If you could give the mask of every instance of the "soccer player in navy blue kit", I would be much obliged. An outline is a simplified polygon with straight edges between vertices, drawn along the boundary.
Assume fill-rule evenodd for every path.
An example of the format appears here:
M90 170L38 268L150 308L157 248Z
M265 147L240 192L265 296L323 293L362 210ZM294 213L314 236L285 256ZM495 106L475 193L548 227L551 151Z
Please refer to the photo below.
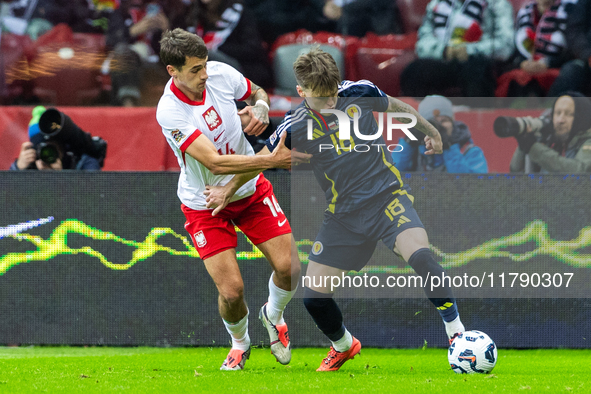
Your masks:
M294 152L312 154L310 160L315 176L325 193L328 206L323 223L310 253L306 277L340 276L351 270L359 270L367 264L379 240L383 241L389 249L400 256L426 281L428 275L441 277L443 269L436 261L429 247L428 236L412 204L414 199L404 184L382 137L370 142L357 136L350 122L350 141L340 139L338 114L321 114L321 110L338 110L352 118L357 113L359 131L366 136L379 134L373 111L413 114L417 120L415 128L424 134L427 154L442 153L442 142L438 130L409 105L384 93L370 81L342 81L335 61L329 54L313 47L308 53L299 56L294 65L298 94L305 99L295 110L289 111L274 133L267 141L266 146L271 151L276 147L283 133L287 133L285 145ZM305 287L304 304L318 327L333 342L330 350L317 371L335 371L360 351L362 345L345 327L340 309L332 297L334 292L328 287ZM466 330L460 320L455 300L450 286L431 291L426 285L424 292L440 313L449 339ZM313 130L312 138L308 135L309 119ZM354 146L367 145L355 151ZM399 118L401 122L407 123L409 119Z
M259 154L269 153L277 147L281 139L285 137L285 146L292 149L292 161L309 161L318 182L325 193L328 206L323 223L310 252L306 276L311 278L338 277L352 270L358 271L366 265L372 255L379 240L383 241L389 249L400 256L426 281L429 276L441 276L443 272L429 248L428 236L412 204L414 198L408 192L381 135L374 141L360 139L354 131L353 122L350 123L350 140L340 140L338 114L320 114L322 110L338 110L352 118L357 114L358 131L367 137L379 134L373 111L412 114L418 119L415 128L425 135L426 154L443 153L440 133L412 107L399 100L388 96L369 81L342 81L335 61L329 54L313 47L308 53L299 56L294 65L298 94L305 99L295 110L289 111ZM304 304L317 326L333 342L328 354L317 371L335 371L360 351L362 345L344 326L342 313L333 298L333 290L328 286L314 287L319 281L312 280L311 286L304 289ZM450 287L437 288L433 291L425 285L425 293L441 315L449 340L465 330L460 320L455 300ZM226 203L211 197L208 207L222 206ZM312 137L308 136L308 121L311 121ZM408 118L398 119L406 123Z

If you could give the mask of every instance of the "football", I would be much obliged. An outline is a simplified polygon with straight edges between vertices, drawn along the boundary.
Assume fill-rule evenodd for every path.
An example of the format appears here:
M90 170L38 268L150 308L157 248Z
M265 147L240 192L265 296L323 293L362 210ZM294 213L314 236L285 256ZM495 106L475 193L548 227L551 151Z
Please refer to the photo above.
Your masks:
M449 364L454 372L459 373L490 373L496 365L497 357L497 349L493 340L486 334L480 331L473 330L461 333L455 338L449 348L448 355Z

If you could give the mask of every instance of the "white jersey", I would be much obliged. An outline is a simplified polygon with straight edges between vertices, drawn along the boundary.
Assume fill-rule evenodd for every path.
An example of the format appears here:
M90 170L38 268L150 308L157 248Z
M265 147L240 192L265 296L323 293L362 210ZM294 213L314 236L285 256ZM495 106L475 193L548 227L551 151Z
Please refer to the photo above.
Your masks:
M208 78L201 102L191 100L177 88L172 79L167 84L158 105L156 116L163 133L176 156L181 170L177 192L179 198L184 205L195 210L207 210L204 192L206 185L214 186L227 184L234 175L213 175L208 168L185 152L189 145L198 137L203 134L213 143L220 154L254 155L254 151L242 131L240 118L234 100L244 100L251 95L251 82L231 66L219 62L209 61L207 65ZM252 195L256 189L257 176L243 185L230 200L235 201Z

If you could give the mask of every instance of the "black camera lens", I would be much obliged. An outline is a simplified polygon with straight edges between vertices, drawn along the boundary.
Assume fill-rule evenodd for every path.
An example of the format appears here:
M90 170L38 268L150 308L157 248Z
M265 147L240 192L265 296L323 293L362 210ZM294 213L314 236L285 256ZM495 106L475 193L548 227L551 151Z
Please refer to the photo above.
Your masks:
M55 145L44 142L39 144L37 150L37 154L38 158L47 164L53 164L58 160L59 156L59 151Z
M65 122L64 116L61 112L54 108L49 108L42 114L39 120L39 127L41 132L47 137L52 136L57 136L61 132Z
M513 137L518 135L522 130L519 123L516 118L500 116L495 120L493 125L493 129L496 135L501 138Z

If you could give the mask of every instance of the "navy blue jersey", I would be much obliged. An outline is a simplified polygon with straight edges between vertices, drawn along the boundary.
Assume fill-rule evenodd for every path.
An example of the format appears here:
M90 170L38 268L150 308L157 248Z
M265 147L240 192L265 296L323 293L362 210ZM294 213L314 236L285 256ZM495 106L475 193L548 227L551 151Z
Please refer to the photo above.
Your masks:
M271 152L276 147L283 132L287 132L285 144L288 148L312 154L311 164L316 178L325 193L329 211L333 213L349 212L360 208L373 197L382 192L402 187L402 181L398 170L394 167L390 153L386 148L386 143L381 135L377 139L369 141L358 138L353 129L353 115L358 114L358 131L365 136L375 135L379 130L373 112L385 112L388 107L388 96L369 81L362 80L356 82L344 81L339 85L338 96L335 109L347 114L350 127L350 140L339 139L339 122L336 114L321 114L308 106L305 100L294 110L289 111L282 122L265 143ZM312 137L308 136L308 119L312 124Z

